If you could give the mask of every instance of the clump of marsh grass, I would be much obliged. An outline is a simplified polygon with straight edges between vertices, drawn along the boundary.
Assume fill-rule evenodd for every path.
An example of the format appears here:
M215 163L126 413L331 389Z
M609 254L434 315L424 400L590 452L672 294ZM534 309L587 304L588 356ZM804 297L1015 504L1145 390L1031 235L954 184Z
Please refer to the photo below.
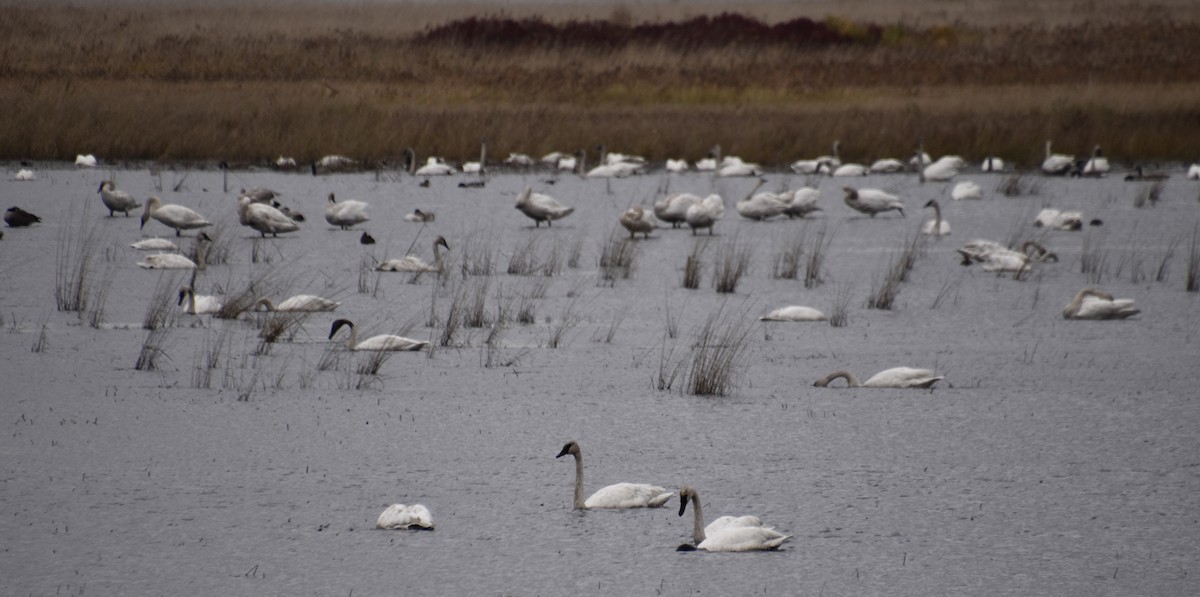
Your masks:
M806 289L814 288L823 282L822 274L825 254L833 239L833 233L826 235L826 228L823 222L813 239L808 251L808 258L806 262L804 284Z
M491 278L483 277L477 279L466 292L463 319L463 325L470 328L482 328L489 324L490 320L487 310L487 297Z
M1189 248L1185 278L1185 288L1187 292L1195 292L1200 291L1200 227L1194 227L1192 238L1189 244Z
M1089 284L1100 284L1107 270L1108 251L1104 248L1105 242L1104 237L1094 238L1090 232L1083 237L1080 261L1081 272L1086 278Z
M162 347L172 327L163 326L149 330L144 340L135 363L135 370L142 371L151 371L159 369L158 359L165 356Z
M260 343L253 354L263 356L269 354L271 346L278 342L280 338L285 338L289 341L293 340L296 334L304 323L313 314L309 312L273 312L266 315L261 321L258 333Z
M209 331L205 332L201 345L195 356L191 381L194 389L210 389L212 382L212 371L220 367L222 354L230 345L231 332L229 328L222 328L214 341Z
M1163 186L1163 181L1155 181L1148 185L1140 185L1139 191L1134 200L1134 208L1141 208L1147 205L1154 206L1161 197Z
M687 289L698 289L701 278L702 261L701 257L708 243L708 239L697 239L694 243L691 251L686 258L682 286Z
M213 316L222 319L237 319L244 313L252 309L260 298L276 294L283 285L279 274L273 272L257 273L241 287L226 295L219 310Z
M149 302L143 319L142 328L148 330L155 330L173 325L177 321L178 313L174 308L177 294L182 278L178 273L164 273L159 278Z
M829 317L829 324L833 327L845 327L848 323L848 308L851 300L852 292L852 285L848 283L842 283L836 288L833 305Z
M69 210L69 219L77 220L74 225L68 225L59 229L55 263L55 296L57 311L62 312L82 312L87 309L90 290L92 262L101 253L96 250L102 240L98 228L92 224L96 221L86 217L86 211L80 203L73 203Z
M577 326L579 322L579 318L574 311L577 299L572 299L563 308L557 320L551 323L547 345L550 348L558 348L564 345L568 332Z
M524 243L516 246L510 256L506 272L510 275L531 275L539 269L537 262L537 247L538 241L537 237L531 237L526 239Z
M31 347L31 352L36 353L41 353L45 351L48 345L47 339L49 326L48 325L48 313L43 320L39 327L39 332L34 342Z
M475 276L491 276L495 271L493 250L490 243L490 239L486 234L478 233L466 236L462 242L462 267L465 274Z
M659 363L656 376L653 381L653 387L660 391L670 391L681 374L686 363L684 355L676 353L676 348L673 342L668 350L666 338L664 338L660 348Z
M751 247L747 244L738 243L736 234L732 241L722 242L718 247L714 263L713 282L716 292L725 294L734 293L741 279L748 271L752 253Z
M628 279L633 275L637 252L637 244L624 234L614 231L602 246L599 261L600 275L598 285L612 287L617 279Z
M805 233L801 231L785 242L783 248L773 255L771 277L775 279L786 279L793 280L797 279L800 267L804 260Z
M114 276L110 275L105 275L95 290L87 310L88 325L95 329L99 329L104 324L104 316L108 293L113 282Z
M1167 282L1169 277L1169 265L1180 242L1179 238L1172 238L1167 247L1163 252L1157 268L1155 270L1155 281L1161 283Z
M748 347L748 338L754 327L745 323L753 318L747 313L731 313L722 305L708 317L692 344L691 353L691 363L688 369L685 383L688 393L697 396L726 396L736 388L738 378L743 371Z
M580 262L582 255L584 238L582 235L578 235L568 251L567 260L567 268L576 269L580 266Z
M1002 179L996 188L996 192L1007 197L1030 196L1039 194L1041 189L1041 183L1039 179L1035 178L1027 178L1020 174L1010 174Z
M902 283L907 280L907 276L915 264L920 254L922 245L920 235L916 235L905 242L905 245L901 252L892 259L882 281L878 286L874 286L869 294L866 305L867 309L891 310L900 291Z
M461 284L453 293L446 315L439 319L434 313L434 320L440 322L440 334L437 342L438 346L447 347L455 345L455 337L464 320L466 312L466 292Z
M936 310L948 299L952 297L956 304L958 299L959 288L963 279L961 275L956 279L951 279L947 278L940 287L930 307L931 309Z

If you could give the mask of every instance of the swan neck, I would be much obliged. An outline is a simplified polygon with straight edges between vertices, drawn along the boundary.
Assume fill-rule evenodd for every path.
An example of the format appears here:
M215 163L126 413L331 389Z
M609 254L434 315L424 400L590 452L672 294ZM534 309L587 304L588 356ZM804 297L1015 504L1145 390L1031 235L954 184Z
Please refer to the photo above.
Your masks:
M704 521L701 502L697 493L693 492L690 498L694 506L693 510L694 524L693 538L695 545L699 546L706 538L704 530Z
M349 334L346 345L348 350L354 350L357 345L357 340L356 327L352 323L346 326L349 328Z
M849 387L860 387L861 385L858 379L853 374L846 370L840 370L829 374L814 384L820 387L825 387L834 380L840 378L845 378Z
M582 455L577 452L573 454L575 460L576 476L574 491L574 509L586 509L583 494L583 479L584 477Z

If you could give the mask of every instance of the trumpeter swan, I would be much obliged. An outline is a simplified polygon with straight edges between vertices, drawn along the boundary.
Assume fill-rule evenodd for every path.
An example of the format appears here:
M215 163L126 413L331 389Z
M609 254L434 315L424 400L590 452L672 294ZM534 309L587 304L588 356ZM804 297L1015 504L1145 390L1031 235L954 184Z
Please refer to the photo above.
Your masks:
M434 212L424 211L420 209L414 209L414 211L404 216L404 220L408 222L425 223L436 221L436 215Z
M803 187L786 192L784 195L788 195L787 199L788 207L784 210L784 214L790 218L798 217L802 218L816 211L823 211L821 207L816 204L821 193L818 189L810 187Z
M1063 314L1064 319L1099 320L1124 319L1140 313L1140 310L1134 307L1134 299L1114 299L1111 294L1091 288L1083 288L1064 309Z
M77 154L75 161L75 166L86 167L96 167L98 163L97 158L91 154Z
M1057 255L1049 251L1043 245L1031 240L1027 240L1021 246L1019 251L1010 249L992 241L974 241L958 250L963 259L962 265L970 265L974 263L981 263L983 270L989 272L1022 274L1036 262L1058 261Z
M713 552L732 552L774 550L791 537L782 534L772 528L763 526L761 521L757 516L722 517L706 527L704 523L701 501L698 492L690 486L684 486L679 490L680 502L679 516L683 516L690 501L693 505L693 545L680 546L679 550L703 550Z
M178 251L178 246L174 243L166 239L156 237L141 240L131 244L130 247L138 250L149 251Z
M340 303L315 295L302 294L293 296L276 305L268 298L260 298L254 305L256 311L260 307L273 312L322 312L336 310Z
M323 172L343 172L358 169L358 162L351 158L340 155L332 154L324 156L311 164L311 171L314 176Z
M583 495L583 459L580 446L576 441L569 441L563 447L556 458L571 454L575 460L576 474L573 503L575 509L625 509L647 507L661 507L675 494L660 487L647 484L619 483L603 487L584 500Z
M1091 157L1083 166L1080 173L1082 176L1097 177L1105 176L1110 170L1110 165L1108 159L1103 156L1102 150L1100 145L1095 145Z
M812 307L793 305L774 310L758 319L762 321L797 322L824 321L828 318L822 312Z
M875 188L856 189L852 187L844 187L844 201L846 205L855 210L868 215L873 218L876 214L894 210L905 216L903 202L896 196Z
M183 229L196 229L211 226L210 222L198 213L186 207L176 204L163 204L160 198L152 195L147 201L141 219L141 228L143 228L148 220L152 218L176 230L176 236L180 236Z
M711 194L702 200L690 206L685 215L685 220L695 236L697 229L708 229L712 236L714 225L724 216L724 206L722 197L717 194Z
M641 173L644 169L643 165L627 162L618 162L601 164L587 171L586 178L622 178Z
M608 151L605 145L601 144L598 148L600 155L600 162L606 164L618 164L623 163L632 164L644 167L648 164L647 160L641 156Z
M624 228L630 232L630 239L634 238L636 233L643 233L645 238L649 238L649 233L657 227L657 222L654 214L646 210L641 206L633 206L624 212L619 218L619 222Z
M940 206L936 199L931 199L925 205L926 209L932 207L935 212L935 218L926 222L922 228L922 234L929 235L940 237L950 234L950 224L942 218Z
M503 162L504 164L515 167L526 168L534 166L535 162L531 156L521 153L510 153L508 157Z
M444 272L444 262L439 248L444 247L449 251L449 247L444 237L438 236L433 242L434 264L428 264L418 257L411 255L407 255L401 258L384 260L375 268L379 271L404 272Z
M101 183L97 192L100 194L102 202L110 212L110 217L115 216L115 211L121 211L128 217L128 212L139 208L141 204L128 193L117 189L115 183L110 180L106 180Z
M917 148L914 154L909 160L909 166L914 170L919 172L927 166L931 164L933 161L929 153L926 152L924 148L923 139L918 142Z
M355 325L349 319L338 319L333 322L329 336L330 340L342 326L349 327L349 336L346 343L347 350L362 351L417 351L429 346L428 342L420 341L397 335L379 335L371 337L358 343Z
M5 223L10 227L28 227L35 223L41 222L41 218L31 213L26 211L19 207L14 206L7 209L4 216Z
M238 209L239 219L241 224L259 232L263 238L269 233L276 238L281 233L292 232L299 229L299 224L278 209L268 204L255 202L249 197L240 197Z
M458 171L452 166L446 163L439 157L432 156L427 159L426 164L415 170L413 175L420 176L441 176L454 174Z
M675 173L681 173L686 172L690 169L686 159L666 159L665 168L668 172Z
M222 308L222 304L215 296L203 295L196 295L193 289L189 285L180 289L178 296L178 304L184 307L186 313L198 315L205 314L213 314L218 312ZM183 306L186 298L188 304Z
M1047 140L1045 144L1045 157L1041 167L1044 173L1052 175L1064 175L1070 172L1075 162L1074 156L1063 154L1056 154L1052 153L1052 144L1051 140Z
M481 144L480 157L478 162L466 162L462 164L462 172L482 175L486 174L486 163L487 145L485 140L481 140Z
M981 164L981 171L986 172L999 172L1004 170L1005 166L1004 161L1000 158L992 156L984 158Z
M397 503L390 506L381 513L377 520L376 528L380 529L395 530L415 529L434 530L434 524L431 513L424 505L418 504L410 506Z
M787 202L774 193L766 193L756 194L754 193L766 183L766 179L759 179L751 190L741 199L735 203L735 209L739 215L747 219L758 221L781 215L787 207Z
M728 156L723 159L717 172L717 176L724 177L738 177L761 176L763 172L762 168L758 164L745 162L740 158L733 156Z
M982 189L978 184L972 181L964 181L956 184L951 191L952 198L957 201L962 200L975 200L982 199Z
M1187 174L1187 179L1192 180L1200 180L1200 163L1190 165Z
M905 164L900 160L892 158L883 158L875 161L870 165L869 170L872 173L895 173L905 171Z
M830 382L838 378L845 378L849 387L892 388L930 388L938 381L944 379L944 376L937 376L932 370L903 367L896 367L879 372L862 383L848 371L844 370L836 371L814 382L814 387L827 387Z
M193 269L204 270L206 266L207 243L211 243L211 239L206 233L202 232L197 236L195 249L196 261L177 253L160 253L146 256L142 261L136 264L145 269Z
M832 176L837 177L858 177L867 176L870 172L867 166L855 163L846 163L835 168L831 173Z
M544 165L557 168L559 161L566 157L572 157L571 154L559 151L553 151L544 155L540 158L540 162Z
M348 200L338 203L335 198L334 193L330 193L325 213L325 218L328 223L346 230L355 225L370 220L366 212L368 204L362 201L354 200Z
M515 207L525 215L535 221L535 228L540 226L543 221L550 227L552 221L563 218L574 212L574 208L565 206L550 196L539 193L534 193L530 187L526 187L519 196Z
M960 169L964 167L965 163L961 157L952 155L948 156L944 156L926 166L921 170L920 177L921 181L949 181L958 175Z
M1041 210L1033 223L1035 227L1044 227L1056 230L1066 230L1070 231L1079 230L1083 228L1082 213L1078 211L1062 211L1048 208Z
M695 166L697 171L714 171L718 168L721 157L721 150L720 145L715 145L709 152L706 157L700 160L696 161Z
M18 170L14 176L13 180L18 181L32 181L36 179L36 177L33 171L29 169L22 168Z
M689 193L676 193L665 197L654 204L654 215L662 222L670 223L673 228L678 228L680 224L686 223L686 214L689 207L702 201L702 197Z

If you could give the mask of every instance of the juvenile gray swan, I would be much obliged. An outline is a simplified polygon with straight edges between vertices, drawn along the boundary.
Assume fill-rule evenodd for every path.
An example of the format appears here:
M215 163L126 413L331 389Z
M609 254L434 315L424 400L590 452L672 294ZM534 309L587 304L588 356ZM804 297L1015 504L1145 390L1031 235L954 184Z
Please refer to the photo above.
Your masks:
M538 193L534 193L530 187L526 187L519 196L515 207L525 215L535 221L535 228L540 226L540 222L546 222L549 228L552 221L561 219L574 212L574 208L565 206L550 196Z
M117 190L114 182L110 180L105 180L100 185L98 192L101 196L102 203L110 212L110 217L114 216L116 211L121 211L128 217L128 212L139 208L141 204L128 193L123 191Z
M603 487L584 500L583 495L583 460L579 444L574 441L568 441L556 457L556 459L569 454L575 457L576 475L574 490L574 509L624 509L662 506L675 494L660 487L647 484L619 483Z
M1091 288L1083 288L1064 309L1063 314L1064 319L1099 320L1124 319L1140 313L1140 310L1134 307L1134 299L1114 299L1111 294Z

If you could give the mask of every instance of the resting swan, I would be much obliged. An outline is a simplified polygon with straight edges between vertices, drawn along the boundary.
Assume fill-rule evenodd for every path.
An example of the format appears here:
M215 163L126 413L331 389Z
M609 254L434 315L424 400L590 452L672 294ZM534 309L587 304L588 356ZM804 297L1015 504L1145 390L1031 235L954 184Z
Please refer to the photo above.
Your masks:
M645 210L642 206L633 206L624 212L619 218L619 222L630 234L630 239L634 238L636 233L643 233L645 238L649 238L649 233L657 227L657 223L654 214Z
M935 212L935 218L926 222L922 228L922 233L926 235L931 235L937 237L949 235L951 231L949 223L942 219L940 206L935 199L931 199L925 205L926 208L932 207Z
M333 322L329 336L330 340L342 326L349 327L350 333L346 345L347 349L358 351L416 351L427 347L430 343L395 335L376 335L361 342L357 342L355 325L348 319L339 319Z
M876 214L894 210L905 216L903 202L896 196L875 188L856 189L852 187L844 187L844 201L846 205L855 210L868 215L873 218Z
M1041 167L1044 173L1052 175L1066 175L1072 168L1075 161L1074 156L1063 154L1056 154L1052 153L1052 144L1051 140L1047 140L1045 144L1045 157Z
M654 215L662 222L670 223L673 228L678 228L680 224L686 223L686 212L691 206L702 201L702 197L689 193L676 193L659 200L653 205Z
M820 194L818 189L810 187L802 187L782 194L788 204L783 213L790 218L798 217L802 218L815 211L823 211L821 207L817 204Z
M116 211L121 211L128 217L128 212L139 208L140 204L128 193L123 191L117 190L114 182L110 180L105 180L100 185L98 192L101 196L102 203L110 212L110 217L114 216Z
M1063 314L1065 319L1097 320L1124 319L1140 313L1139 309L1134 308L1134 301L1130 299L1114 299L1111 294L1090 288L1085 288L1077 294L1072 302L1065 307Z
M574 212L574 208L565 206L550 196L538 193L534 193L530 187L526 187L519 196L515 207L525 215L535 221L535 228L540 227L540 223L544 221L550 227L552 221L564 218Z
M138 250L149 251L177 251L178 247L175 243L163 238L154 237L141 240L131 244L130 247Z
M215 296L201 295L197 296L191 287L184 287L179 291L178 298L178 305L184 306L185 313L198 315L205 314L214 314L221 310L223 305ZM185 297L189 303L184 305Z
M955 201L968 200L975 200L982 199L982 189L978 184L972 181L964 181L955 185L952 190L951 195Z
M702 508L698 493L688 485L679 490L681 504L678 515L682 517L690 500L693 504L694 522L693 537L694 545L681 545L679 551L703 550L713 552L732 552L774 550L790 538L769 527L763 526L761 520L755 516L743 516L739 517L725 516L704 527Z
M597 491L584 501L583 494L583 461L579 444L575 441L568 441L556 457L556 459L569 454L575 457L576 475L574 490L574 509L625 509L647 507L661 507L675 494L660 487L647 484L620 483L607 486Z
M708 229L712 236L714 225L724 216L724 206L722 197L717 194L711 194L701 201L690 206L685 215L685 220L695 236L697 229Z
M760 321L802 322L815 321L825 321L827 318L822 312L812 307L794 305L773 310L770 313L759 318Z
M444 247L449 251L449 247L444 237L438 236L433 242L434 264L430 265L418 257L411 255L407 255L401 258L385 260L378 265L376 269L380 271L405 272L433 272L442 273L444 269L443 259L440 252L440 247Z
M176 236L181 236L181 229L195 229L209 226L212 224L198 213L186 207L176 204L163 204L159 197L155 196L148 199L141 220L140 228L144 228L147 221L152 218L176 230Z
M206 233L202 232L197 236L195 250L196 262L178 253L159 253L147 256L136 265L145 269L195 269L202 270L206 269L206 262L207 244L212 240ZM148 241L161 239L148 239L135 244L147 243ZM157 243L156 246L164 246Z
M348 200L337 204L334 193L330 193L326 207L325 216L326 221L333 226L337 226L344 230L348 229L352 226L369 220L366 210L369 204L355 200Z
M336 310L340 303L314 295L301 294L293 296L276 305L268 298L261 298L254 305L256 311L260 306L272 312L319 312Z
M948 181L956 176L961 168L965 167L965 162L961 157L951 155L941 157L936 161L926 166L922 169L919 177L922 182L927 181Z
M903 367L896 367L879 372L862 383L847 370L838 370L820 379L814 383L814 387L827 387L829 383L838 378L846 378L849 387L892 388L930 388L938 381L944 379L944 376L935 375L932 370Z
M378 518L376 528L380 529L399 530L414 528L418 530L434 530L434 525L430 511L423 505L417 504L410 506L397 503L390 506L382 512Z
M755 193L767 180L759 179L749 193L743 198L735 203L735 211L744 218L756 221L760 221L780 215L787 209L788 203L779 195L775 193L761 193L756 195Z

